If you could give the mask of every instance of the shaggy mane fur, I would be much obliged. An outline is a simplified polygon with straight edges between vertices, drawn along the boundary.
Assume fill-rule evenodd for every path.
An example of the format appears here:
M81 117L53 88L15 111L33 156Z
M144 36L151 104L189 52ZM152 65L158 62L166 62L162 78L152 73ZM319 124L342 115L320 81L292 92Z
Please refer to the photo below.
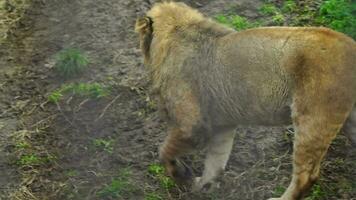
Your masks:
M159 3L155 4L151 10L146 14L153 19L153 27L155 35L160 34L160 36L166 36L171 33L177 29L185 29L193 24L197 24L205 20L204 16L196 10L193 9L182 3L168 2Z
M189 40L200 40L204 41L206 36L208 37L213 36L219 36L234 32L234 30L215 22L209 18L206 17L198 11L190 7L183 3L171 2L165 2L161 3L156 3L148 12L146 16L152 20L151 28L152 32L152 37L154 40L154 48L151 48L151 44L147 47L147 43L140 47L144 50L146 59L145 63L149 65L152 70L156 70L156 67L161 65L168 53L170 48L181 44L182 40L188 41ZM146 26L140 26L138 22L136 25L136 31L144 35L148 35L146 30L148 25L146 22ZM145 42L142 39L141 42Z

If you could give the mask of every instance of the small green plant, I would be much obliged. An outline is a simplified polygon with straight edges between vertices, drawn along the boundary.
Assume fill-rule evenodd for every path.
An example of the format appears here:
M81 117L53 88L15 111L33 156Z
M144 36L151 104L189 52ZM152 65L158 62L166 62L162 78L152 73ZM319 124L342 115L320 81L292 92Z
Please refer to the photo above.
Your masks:
M281 11L284 13L289 13L296 12L298 8L298 7L295 1L293 0L286 0L283 5Z
M159 179L161 187L163 187L163 188L168 190L174 188L176 185L174 181L169 177L165 176L160 176Z
M96 83L78 83L74 84L69 84L63 85L60 89L56 90L49 94L48 99L48 101L54 103L58 103L61 98L66 94L77 95L75 96L94 98L99 98L107 96L110 93L108 88L104 87L102 84Z
M57 90L53 92L48 96L48 101L54 103L58 103L60 99L61 99L63 95L61 91L59 90Z
M26 166L41 165L50 162L56 158L53 156L39 157L38 155L34 154L27 154L22 156L21 156L19 160L17 162L18 165L22 166Z
M281 9L272 4L270 4L268 3L263 5L260 9L260 13L266 16L271 16L272 18L273 25L283 25L283 24L285 21L286 16L282 13L286 13L291 12L296 9L296 5L294 1L292 1L288 0L290 1L285 1Z
M66 176L70 177L74 177L78 175L78 171L73 169L72 169L70 170L69 170L65 172Z
M148 168L148 172L153 175L163 175L165 171L164 167L162 165L158 164L151 164Z
M224 15L220 14L215 17L216 21L220 23L224 24L239 31L239 30L243 30L259 26L259 24L257 23L253 23L249 21L244 17L242 17L238 15Z
M165 175L165 170L163 166L158 164L151 164L148 168L148 172L156 178L159 182L162 188L167 189L171 189L175 187L176 186L173 180L169 177Z
M113 151L113 146L114 140L110 139L96 139L92 141L94 142L93 143L96 148L101 149L111 154Z
M274 189L273 194L274 197L279 197L283 195L283 194L286 190L286 188L282 186L278 186Z
M144 200L163 200L163 199L159 194L153 192L145 194Z
M324 192L319 184L315 184L312 188L311 192L309 196L309 197L306 198L306 200L315 200L324 199L322 198L326 197L326 193Z
M64 87L63 92L71 93L71 94L80 96L84 97L97 98L103 97L108 95L109 92L108 91L104 86L98 83L81 83L77 84L71 84L66 87Z
M230 20L229 20L227 16L222 14L218 14L220 15L215 16L215 20L220 23L222 24L229 25Z
M110 184L103 187L97 194L99 197L104 198L123 198L123 195L126 195L125 196L130 193L131 193L136 190L135 186L132 184L130 182L128 178L131 174L132 173L128 170L130 169L124 169L119 175L118 177L113 179Z
M37 155L33 154L28 154L30 155L26 155L20 156L22 157L18 160L17 164L21 166L28 166L41 164L42 161L41 160Z
M125 181L120 179L115 179L111 181L111 183L98 192L98 195L101 197L105 197L118 198L122 195L127 192L129 184Z
M68 48L70 49L65 49L58 53L56 57L55 69L57 70L60 75L67 78L75 76L83 72L83 70L88 66L89 62L88 58L79 50L74 48Z
M283 14L279 13L275 15L272 17L272 19L274 23L274 24L278 25L282 25L285 21L285 18Z
M15 144L15 147L18 149L25 149L30 147L30 146L27 142L21 141L23 142L19 142Z
M278 13L279 13L279 7L278 9L275 5L271 4L265 4L259 9L260 13L262 13L264 15L274 15Z

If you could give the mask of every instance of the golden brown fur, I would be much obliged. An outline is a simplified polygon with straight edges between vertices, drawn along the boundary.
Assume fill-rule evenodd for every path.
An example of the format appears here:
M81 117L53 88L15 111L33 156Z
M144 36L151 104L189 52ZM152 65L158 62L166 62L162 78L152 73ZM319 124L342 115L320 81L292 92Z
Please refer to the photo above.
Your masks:
M237 32L216 23L183 3L157 3L144 17L137 20L136 29L140 36L141 47L152 81L163 111L168 113L169 133L160 151L160 156L169 174L180 181L191 178L190 169L176 158L201 145L209 145L203 176L196 179L195 185L196 189L202 189L216 178L220 171L224 169L231 150L234 128L238 125L273 125L293 123L296 131L293 156L294 164L292 181L288 189L279 200L297 200L303 197L319 176L320 164L331 142L349 117L346 126L350 134L356 134L356 111L354 107L356 100L356 45L354 41L343 34L324 28L292 28L280 27L260 28Z

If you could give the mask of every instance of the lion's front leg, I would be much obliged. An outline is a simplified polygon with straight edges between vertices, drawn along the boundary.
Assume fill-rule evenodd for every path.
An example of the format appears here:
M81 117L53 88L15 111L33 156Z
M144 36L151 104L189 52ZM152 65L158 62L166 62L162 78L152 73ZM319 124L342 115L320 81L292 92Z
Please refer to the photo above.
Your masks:
M199 135L199 129L201 126L201 119L200 106L196 96L187 83L179 80L171 80L172 87L163 94L168 95L161 99L170 100L163 103L166 107L168 113L170 126L169 129L168 134L160 150L160 158L165 166L167 173L179 183L185 183L190 182L193 176L192 171L186 164L179 160L179 157L184 155L195 149L200 141L204 141L207 136L203 134Z
M217 134L212 137L209 142L207 149L207 156L205 160L205 168L202 177L195 178L194 190L202 191L210 191L217 183L215 182L217 177L224 171L229 157L232 149L233 141L235 133L235 130L229 130Z
M184 163L177 158L187 153L193 149L191 138L187 135L190 133L183 133L180 129L176 128L172 128L169 132L163 144L160 149L160 159L164 165L167 173L170 176L178 183L182 184L190 181L193 177L192 170Z

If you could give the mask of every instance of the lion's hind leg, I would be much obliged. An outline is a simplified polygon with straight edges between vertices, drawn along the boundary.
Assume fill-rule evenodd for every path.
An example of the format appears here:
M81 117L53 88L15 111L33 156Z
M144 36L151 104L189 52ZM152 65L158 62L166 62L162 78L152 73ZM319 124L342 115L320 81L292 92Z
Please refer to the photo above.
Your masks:
M318 125L318 122L305 116L303 117L298 117L299 119L304 121L303 125L297 126L296 129L296 133L294 142L293 163L293 171L292 180L286 192L282 197L283 200L297 200L302 199L304 195L308 192L311 187L317 180L319 176L320 165L322 160L325 155L330 144L337 134L338 131L341 127L343 123L323 126L322 128L322 124Z
M301 98L294 99L294 103L292 107L293 111L292 117L296 132L294 141L293 164L293 171L292 180L287 190L280 199L283 200L298 200L302 199L317 180L319 176L320 166L321 162L325 155L332 141L336 136L342 127L352 107L351 99L342 97L342 95L332 94L326 95L325 93L319 98ZM330 99L337 101L337 105L330 104Z
M350 140L355 147L356 147L356 105L354 105L354 107L344 126L343 129L343 131L345 134Z

